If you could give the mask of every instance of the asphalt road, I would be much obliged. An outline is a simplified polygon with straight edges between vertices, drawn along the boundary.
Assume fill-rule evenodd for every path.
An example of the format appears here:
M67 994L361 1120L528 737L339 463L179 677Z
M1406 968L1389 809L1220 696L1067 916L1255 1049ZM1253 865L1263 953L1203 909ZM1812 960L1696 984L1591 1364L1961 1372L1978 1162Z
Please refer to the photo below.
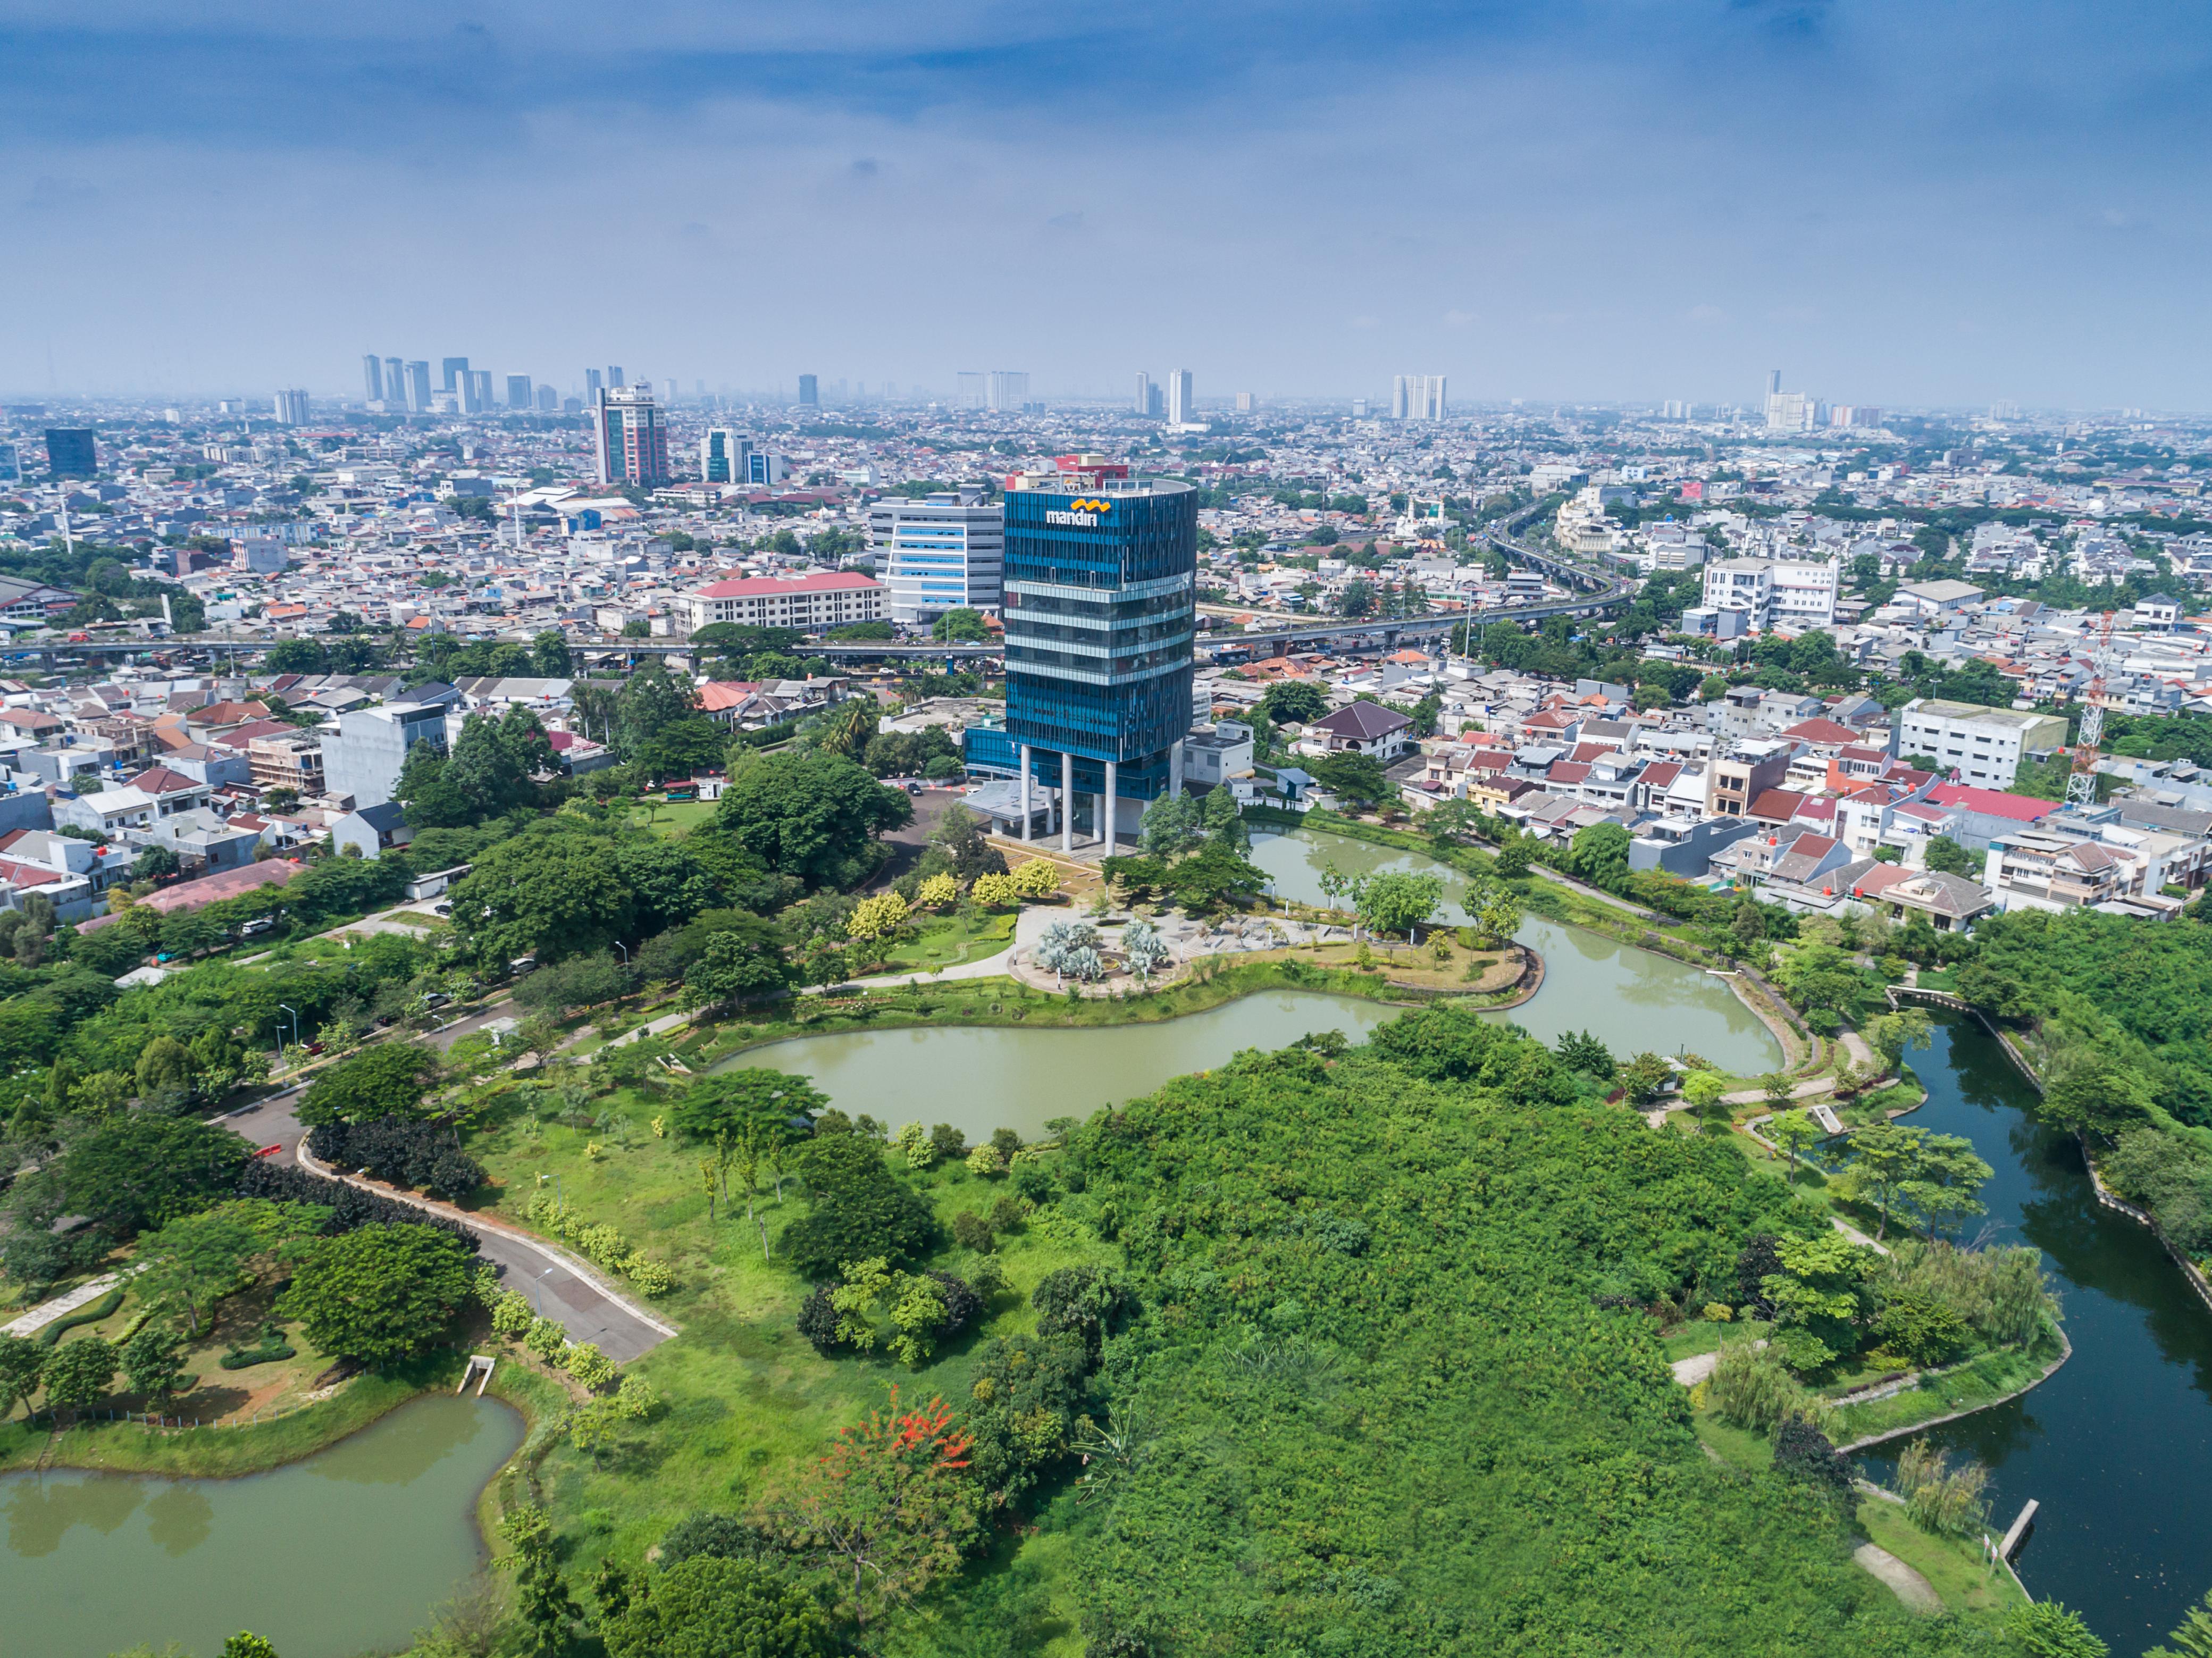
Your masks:
M479 1240L481 1258L499 1268L503 1284L530 1294L543 1316L558 1319L574 1342L595 1342L608 1356L626 1363L668 1339L669 1334L611 1297L546 1247L520 1235L479 1223L464 1212L449 1212L469 1225ZM304 1129L294 1113L301 1089L297 1085L228 1117L228 1122L257 1147L276 1145L280 1161L296 1163Z

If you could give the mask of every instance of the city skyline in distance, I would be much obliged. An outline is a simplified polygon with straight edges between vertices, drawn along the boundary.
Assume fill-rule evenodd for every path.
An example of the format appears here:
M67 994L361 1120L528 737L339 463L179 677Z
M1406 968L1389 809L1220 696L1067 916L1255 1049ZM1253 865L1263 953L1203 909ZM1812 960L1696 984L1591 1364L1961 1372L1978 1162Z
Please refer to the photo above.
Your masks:
M574 392L566 364L629 360L690 383L773 388L809 371L951 392L957 364L1023 363L1035 396L1121 396L1137 365L1189 366L1210 398L1382 395L1407 367L1449 376L1454 401L1682 399L1749 404L1770 362L1836 404L2202 407L2207 365L2199 294L2211 149L2191 87L2211 47L2182 9L1908 11L1700 1L1660 14L1608 4L1444 18L1415 7L1271 6L1263 56L1249 13L1134 8L1112 30L961 5L773 18L677 7L620 29L580 7L452 15L401 5L335 21L238 0L191 23L130 0L88 19L22 7L0 15L25 91L0 117L17 185L18 303L0 337L0 393L258 392L281 386L356 397L364 350L439 360L450 351ZM608 305L608 264L630 270L646 304ZM701 192L702 175L745 179L743 191Z

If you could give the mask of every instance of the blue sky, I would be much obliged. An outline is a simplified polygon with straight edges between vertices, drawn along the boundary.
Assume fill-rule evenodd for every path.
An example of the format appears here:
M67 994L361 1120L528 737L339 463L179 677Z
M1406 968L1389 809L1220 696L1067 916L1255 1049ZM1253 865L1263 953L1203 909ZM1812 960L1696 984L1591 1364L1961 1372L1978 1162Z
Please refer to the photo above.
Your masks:
M948 389L957 368L1027 368L1042 394L1121 390L1137 370L1194 369L1200 394L1382 393L1395 372L1447 372L1455 398L1751 398L1768 367L1835 402L2206 404L2212 28L2201 5L1820 3L1820 0L1561 0L1547 5L1137 3L1107 11L945 1L918 5L293 4L106 0L97 9L0 0L0 141L11 299L0 327L0 391L353 389L360 352L471 361L571 386L586 362L751 388L793 385L798 373Z

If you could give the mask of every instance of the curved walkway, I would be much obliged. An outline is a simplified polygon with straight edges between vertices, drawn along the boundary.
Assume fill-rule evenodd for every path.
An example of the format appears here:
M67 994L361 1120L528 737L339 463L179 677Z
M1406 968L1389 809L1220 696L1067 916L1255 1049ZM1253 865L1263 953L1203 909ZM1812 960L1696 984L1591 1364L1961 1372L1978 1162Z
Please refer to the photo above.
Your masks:
M1858 1546L1853 1552L1853 1561L1890 1588L1908 1609L1925 1614L1940 1615L1946 1610L1941 1597L1921 1572L1871 1542Z
M543 1315L560 1321L574 1341L595 1341L611 1357L626 1363L678 1333L605 1283L595 1270L570 1253L518 1228L356 1177L338 1175L317 1163L301 1145L306 1132L295 1114L301 1084L229 1115L227 1121L255 1144L280 1146L273 1157L459 1221L477 1236L481 1258L501 1268L505 1284L531 1295Z

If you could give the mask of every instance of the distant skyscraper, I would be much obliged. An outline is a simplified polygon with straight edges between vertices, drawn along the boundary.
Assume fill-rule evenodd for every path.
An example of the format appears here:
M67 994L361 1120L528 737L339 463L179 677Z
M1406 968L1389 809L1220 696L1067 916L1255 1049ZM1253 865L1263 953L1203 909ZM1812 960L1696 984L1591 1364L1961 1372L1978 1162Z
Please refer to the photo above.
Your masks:
M1193 372L1187 369L1176 369L1167 379L1167 418L1170 424L1182 425L1195 419Z
M442 380L441 389L446 392L459 393L464 392L469 371L469 359L465 356L443 358L441 365Z
M509 374L507 378L507 403L509 409L514 410L528 410L533 405L533 387L531 377L527 375Z
M595 400L598 393L605 385L602 371L597 368L587 368L586 372L586 388L587 398Z
M650 489L670 482L666 428L649 390L611 387L601 389L594 403L594 437L599 482L603 484L631 483Z
M1782 389L1781 381L1781 372L1778 368L1770 369L1766 390L1767 396L1771 398L1780 393Z
M748 438L731 428L709 428L702 435L701 447L702 480L712 483L741 483L748 481L746 459L751 448Z
M1152 413L1152 383L1148 373L1139 372L1136 376L1133 410L1141 416Z
M493 406L493 376L489 370L471 370L463 380L462 412L479 414L490 412Z
M388 405L406 406L407 401L404 364L401 358L392 356L384 359L384 398Z
M798 402L801 406L819 407L818 378L813 374L802 374L798 378Z
M1785 392L1780 389L1780 370L1770 371L1769 388L1764 405L1765 424L1769 434L1798 433L1817 422L1819 411L1812 399L1804 392Z
M607 370L607 386L611 388L623 388L626 384L624 371L621 366L611 365Z
M958 371L956 374L956 405L963 410L981 410L987 406L987 375L976 371Z
M46 428L44 434L50 472L53 477L93 477L98 473L94 429L90 428Z
M0 443L0 481L13 483L21 481L21 470L19 447L14 443Z
M413 360L407 362L407 404L410 412L425 413L430 410L432 392L428 360Z
M1236 408L1237 412L1243 413L1254 412L1258 405L1256 394L1249 392L1242 392L1236 394Z
M309 394L303 389L284 389L275 393L273 400L273 412L277 423L289 427L300 427L309 423Z
M988 410L996 412L1018 412L1028 398L1028 375L1025 372L1010 371L993 371L989 377L987 395Z
M538 411L544 413L558 413L561 408L561 401L557 390L547 383L541 383L536 388L536 402Z
M1393 417L1401 421L1434 422L1444 420L1447 409L1445 375L1399 375L1393 379Z
M381 359L375 354L366 354L363 359L364 384L367 400L378 403L385 398Z

